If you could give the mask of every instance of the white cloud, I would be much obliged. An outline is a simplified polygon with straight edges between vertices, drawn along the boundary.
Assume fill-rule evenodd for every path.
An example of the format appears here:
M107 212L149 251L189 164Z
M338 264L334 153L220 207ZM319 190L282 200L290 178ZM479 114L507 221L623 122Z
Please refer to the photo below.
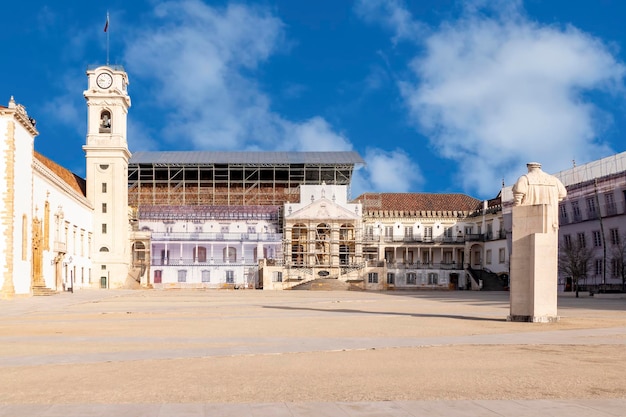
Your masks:
M159 5L155 10L156 23L141 28L129 42L126 52L126 60L130 71L147 83L155 81L154 90L155 104L170 111L164 123L163 131L169 141L188 141L194 148L205 148L238 149L258 145L275 138L277 131L277 116L270 112L268 98L260 91L252 78L246 75L246 71L252 71L280 46L283 35L282 22L262 9L248 8L241 5L230 5L222 9L213 8L195 0L180 2L170 2Z
M159 5L154 12L155 23L139 28L129 40L125 54L128 70L144 84L153 86L152 97L159 112L168 111L161 127L151 127L151 134L141 136L144 145L152 148L155 142L150 137L161 136L181 149L190 146L196 149L243 150L328 151L348 151L354 148L348 137L340 132L322 117L314 115L302 121L291 121L272 111L270 98L255 82L255 70L273 54L286 46L283 23L265 9L232 4L222 8L215 8L196 0L187 0L182 2L169 2ZM418 171L403 152L376 151L366 158L373 169L367 168L361 184L363 190L410 190ZM134 136L139 134L138 129L134 129ZM306 86L297 86L300 91ZM412 172L403 172L410 167ZM399 161L403 167L396 167Z
M400 149L396 149L392 151L387 151L376 148L369 148L364 157L366 163L366 167L355 171L352 189L354 198L364 192L410 192L415 190L415 187L419 187L423 184L424 180L419 167L410 157L406 152Z
M352 145L345 136L334 132L329 124L322 117L315 117L304 122L296 124L285 122L284 125L286 132L286 136L290 138L292 150L305 151L348 151L352 150Z
M493 194L503 177L510 183L521 173L526 162L536 160L542 162L546 171L552 172L567 168L573 159L582 162L604 156L611 151L599 138L610 118L589 99L588 93L622 93L625 66L616 60L608 46L598 39L575 28L542 25L525 18L519 1L504 9L481 9L486 2L469 2L465 14L457 20L443 23L423 40L424 53L411 62L410 69L416 79L400 81L400 88L413 121L439 154L459 163L459 179L466 190L473 190L483 194ZM389 17L383 17L381 22L385 25Z
M405 7L403 1L399 0L358 0L355 5L355 13L367 22L379 22L387 29L394 31L393 43L395 43L401 40L418 40L424 30L424 25L413 19L410 13Z

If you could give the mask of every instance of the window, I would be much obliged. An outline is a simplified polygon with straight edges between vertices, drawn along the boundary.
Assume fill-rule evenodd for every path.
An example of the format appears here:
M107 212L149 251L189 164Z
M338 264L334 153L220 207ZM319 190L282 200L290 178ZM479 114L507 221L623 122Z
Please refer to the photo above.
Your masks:
M615 277L619 277L620 275L620 259L613 258L611 262L612 276Z
M560 218L565 221L567 220L567 212L566 207L564 204L560 204L559 207Z
M585 236L584 232L579 232L577 236L578 236L578 241L579 245L581 248L585 248L586 247L586 243Z
M210 270L202 270L201 273L201 282L206 283L210 282Z
M179 283L183 283L187 281L186 280L187 270L178 270L178 281Z
M618 245L620 242L619 236L619 232L618 228L612 228L611 230L610 228L611 244L614 245Z
M282 282L283 280L282 276L282 272L280 271L273 271L272 277L272 281L275 282Z
M570 249L572 246L571 235L567 234L568 235L564 235L564 239L563 240L565 247L565 248Z
M505 256L506 258L505 250L504 248L500 248L499 251L499 262L500 264L504 264L505 262Z
M447 238L452 238L453 236L453 227L445 227L444 230L444 236Z
M194 262L198 262L203 263L207 262L207 251L206 247L198 246L200 247L195 248L193 255L194 257Z
M101 185L102 193L107 193L107 183L102 183Z
M371 272L369 273L368 274L368 283L378 283L378 273Z
M424 227L424 238L428 239L432 239L433 233L433 227L431 226L428 226Z
M572 201L571 203L574 220L581 220L581 215L580 208L578 202L579 201Z
M236 262L237 254L236 248L231 247L227 247L223 249L223 262Z
M389 284L393 285L395 282L395 274L393 273L387 273L387 284Z
M429 273L428 276L428 284L431 285L437 285L438 283L438 274L436 273Z
M161 250L161 265L167 265L169 262L169 250Z
M107 268L107 266L105 265L101 265L101 270L106 270Z
M468 235L472 234L473 230L473 227L471 226L466 226L465 229L465 234Z
M415 285L416 283L416 274L414 273L407 273L406 277L406 281L407 285Z
M413 227L411 226L406 226L404 230L404 234L405 238L411 239L413 236Z
M393 236L393 226L385 226L384 235L387 238L392 238Z
M222 225L220 229L220 232L223 233L229 233L229 226L227 225Z
M593 239L594 247L600 247L602 246L602 242L601 235L600 231L594 231L592 232L593 236Z
M247 233L252 234L256 233L256 231L255 226L248 226L247 231Z
M486 256L485 254L486 260L486 264L491 264L492 262L492 251L493 250L490 249L486 250Z
M365 238L370 239L372 239L374 234L373 231L374 230L373 226L366 226L365 231Z
M225 274L226 283L234 283L234 271L232 270L227 270L226 269Z
M615 215L617 212L613 193L606 193L604 196L606 207L606 214L609 215Z
M593 219L597 218L596 206L595 201L595 197L590 197L586 199L586 201L588 212L588 217L589 219Z
M106 247L102 247L98 250L101 252L109 252L109 249Z
M595 275L603 275L603 260L601 259L596 259L594 264L595 268Z
M107 224L102 224L102 234L106 234L107 232Z
M107 203L102 203L102 213L107 213Z

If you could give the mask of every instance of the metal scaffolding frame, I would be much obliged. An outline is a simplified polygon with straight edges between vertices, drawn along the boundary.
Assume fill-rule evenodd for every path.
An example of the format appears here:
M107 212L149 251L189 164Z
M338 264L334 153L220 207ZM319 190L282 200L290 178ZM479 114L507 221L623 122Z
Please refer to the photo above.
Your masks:
M298 203L300 197L298 187L303 184L333 184L350 185L352 174L356 165L363 164L363 160L355 152L329 153L328 158L323 157L322 153L270 153L261 158L254 153L206 153L207 161L197 161L185 154L170 152L153 152L131 158L128 170L129 205L136 208L145 205L166 205L181 206L194 205L217 206L281 205L287 202ZM247 155L251 162L241 162Z

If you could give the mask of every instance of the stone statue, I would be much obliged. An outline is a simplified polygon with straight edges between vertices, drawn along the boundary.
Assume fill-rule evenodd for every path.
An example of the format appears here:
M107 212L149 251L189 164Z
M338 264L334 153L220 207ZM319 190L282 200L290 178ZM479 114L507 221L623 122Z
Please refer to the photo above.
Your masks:
M542 171L540 163L534 162L527 163L528 173L519 178L513 187L514 205L540 205L545 204L554 208L554 214L558 215L558 203L566 197L567 193L566 189L559 179ZM559 218L555 215L554 219Z
M511 238L510 273L510 310L509 321L537 322L549 322L558 321L557 308L558 244L558 221L559 202L566 197L566 189L559 179L543 172L539 163L532 162L527 164L528 172L520 177L513 187L514 205L511 214L512 229Z

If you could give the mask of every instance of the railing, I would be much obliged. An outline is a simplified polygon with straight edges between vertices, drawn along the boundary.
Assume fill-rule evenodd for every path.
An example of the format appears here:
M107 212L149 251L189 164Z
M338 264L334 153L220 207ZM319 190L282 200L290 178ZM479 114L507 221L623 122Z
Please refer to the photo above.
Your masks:
M354 271L356 271L365 268L366 264L366 262L362 262L357 264L343 265L341 267L341 275L346 275Z
M152 241L241 241L252 242L257 241L274 242L278 242L282 241L282 234L276 233L212 233L198 232L174 232L170 233L162 232L152 232L151 237Z
M425 263L417 262L413 263L399 262L388 262L388 268L405 269L430 269L453 270L462 270L463 266L459 263L452 262L432 263Z
M182 266L228 266L232 267L245 266L247 267L252 266L258 266L256 261L237 260L233 261L213 260L197 260L186 258L164 258L166 259L158 258L151 258L151 266L169 266L173 267Z
M483 234L466 234L465 237L465 241L485 241L485 235Z

